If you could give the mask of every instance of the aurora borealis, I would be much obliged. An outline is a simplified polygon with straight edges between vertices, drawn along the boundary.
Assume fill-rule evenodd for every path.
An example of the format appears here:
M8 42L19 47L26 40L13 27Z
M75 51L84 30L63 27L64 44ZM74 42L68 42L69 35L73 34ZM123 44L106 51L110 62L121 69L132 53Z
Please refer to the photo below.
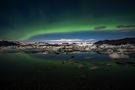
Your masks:
M75 39L77 37L79 37L87 35L83 33L88 33L87 38L95 31L94 34L95 36L97 31L97 37L100 37L99 38L104 36L106 32L111 32L116 31L114 32L118 35L114 35L114 37L116 36L121 38L121 36L133 36L135 27L127 28L119 28L116 26L123 25L135 25L135 17L134 19L135 14L134 9L135 9L134 2L133 0L115 1L112 0L107 2L103 1L95 0L43 0L1 0L0 3L0 39L9 40L30 40L33 38L38 37L43 35L46 40L46 35L50 35L55 38L59 35L63 35L64 36L60 38L64 38L71 35L66 35L68 34L75 35ZM106 28L102 30L96 30L95 27L105 26ZM121 34L120 32L126 30L127 34ZM82 35L75 34L73 33L82 33ZM90 37L88 38L92 38L94 37ZM40 39L35 39L38 40Z
M135 90L129 88L135 88L135 22L135 0L0 0L0 90L125 90Z

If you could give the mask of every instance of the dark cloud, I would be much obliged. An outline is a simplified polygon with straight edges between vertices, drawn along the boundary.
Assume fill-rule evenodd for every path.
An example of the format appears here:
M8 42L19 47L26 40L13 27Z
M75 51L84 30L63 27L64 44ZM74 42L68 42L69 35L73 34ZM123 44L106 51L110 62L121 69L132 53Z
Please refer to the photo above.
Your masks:
M107 28L106 26L98 26L93 29L97 30L103 30Z
M119 28L127 28L125 29L130 28L135 28L135 25L120 25L116 27Z

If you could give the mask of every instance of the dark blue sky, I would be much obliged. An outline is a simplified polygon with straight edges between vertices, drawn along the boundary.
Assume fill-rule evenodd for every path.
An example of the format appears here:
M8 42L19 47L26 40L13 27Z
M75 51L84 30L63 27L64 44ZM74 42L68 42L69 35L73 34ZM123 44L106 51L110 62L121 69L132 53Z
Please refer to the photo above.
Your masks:
M135 37L135 31L118 31L120 32L116 31L111 32L105 31L88 31L84 32L80 32L68 33L63 33L51 34L41 35L35 36L29 39L29 41L43 41L52 40L67 39L81 39L85 40L94 39L98 41L99 40L101 40L110 39L108 40L113 39L118 39L130 37Z
M116 27L119 25L135 25L135 7L134 0L0 0L0 39L9 40L21 40L19 41L32 39L35 40L39 40L61 38L89 38L102 39L102 38L106 39L106 37L110 38L122 38L123 36L127 37L128 36L133 36L134 33L128 32L124 33L120 33L119 30L115 33L111 32L90 32L95 30L94 28L99 26L103 26L108 27L108 30L118 29ZM64 34L59 34L62 33Z

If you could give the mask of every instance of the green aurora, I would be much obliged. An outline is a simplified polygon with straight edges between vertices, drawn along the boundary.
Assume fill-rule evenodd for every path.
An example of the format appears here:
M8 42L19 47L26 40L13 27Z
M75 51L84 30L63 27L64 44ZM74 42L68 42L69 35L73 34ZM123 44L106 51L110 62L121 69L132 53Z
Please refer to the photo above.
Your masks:
M74 0L70 1L71 0L63 0L65 1L59 0L60 1L55 0L49 1L51 0L39 1L34 0L33 2L25 0L21 0L17 1L18 0L8 1L4 0L0 5L0 13L1 11L0 18L1 21L0 26L0 39L9 40L17 40L21 41L26 40L34 36L47 34L54 33L68 33L73 32L94 31L99 31L94 28L96 27L103 26L108 27L103 30L106 31L119 31L124 29L117 28L117 26L122 25L135 25L135 20L134 15L135 17L134 7L133 3L128 1L119 2L115 3L105 2L99 2L96 0L91 2L90 0L77 0L79 1Z
M95 21L93 20L87 21L79 20L81 21L74 20L77 22L70 21L72 22L68 21L70 22L64 22L64 21L60 23L55 22L57 23L53 25L41 25L43 26L36 24L38 25L36 25L29 27L20 27L22 28L18 27L14 29L19 29L19 31L16 30L16 32L8 32L6 36L2 36L0 37L6 38L8 36L10 37L7 39L16 40L26 40L32 37L33 36L44 34L57 33L66 33L73 32L88 31L99 31L94 29L94 28L98 26L106 26L107 28L103 30L106 31L115 31L124 30L122 29L118 29L117 26L120 25L131 25L129 24L133 25L135 23L131 21L126 22L114 21L114 18L112 22L109 18L107 23L107 21L99 20L100 21L96 20Z

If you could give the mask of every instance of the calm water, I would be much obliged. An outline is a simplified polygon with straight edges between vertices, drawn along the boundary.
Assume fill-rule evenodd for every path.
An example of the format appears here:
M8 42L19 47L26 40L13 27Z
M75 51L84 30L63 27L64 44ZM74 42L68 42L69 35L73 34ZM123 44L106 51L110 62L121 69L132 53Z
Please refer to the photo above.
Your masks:
M129 89L133 87L134 87L135 76L135 72L134 55L129 55L131 56L127 63L116 60L111 59L108 55L104 55L90 52L86 52L80 53L81 52L78 52L74 53L70 53L64 54L66 53L60 54L53 54L55 53L47 54L36 53L31 54L19 53L10 53L0 54L0 84L0 90L57 90L80 90L78 89L84 90L88 89L97 90L114 90L118 89L120 90L125 89Z

